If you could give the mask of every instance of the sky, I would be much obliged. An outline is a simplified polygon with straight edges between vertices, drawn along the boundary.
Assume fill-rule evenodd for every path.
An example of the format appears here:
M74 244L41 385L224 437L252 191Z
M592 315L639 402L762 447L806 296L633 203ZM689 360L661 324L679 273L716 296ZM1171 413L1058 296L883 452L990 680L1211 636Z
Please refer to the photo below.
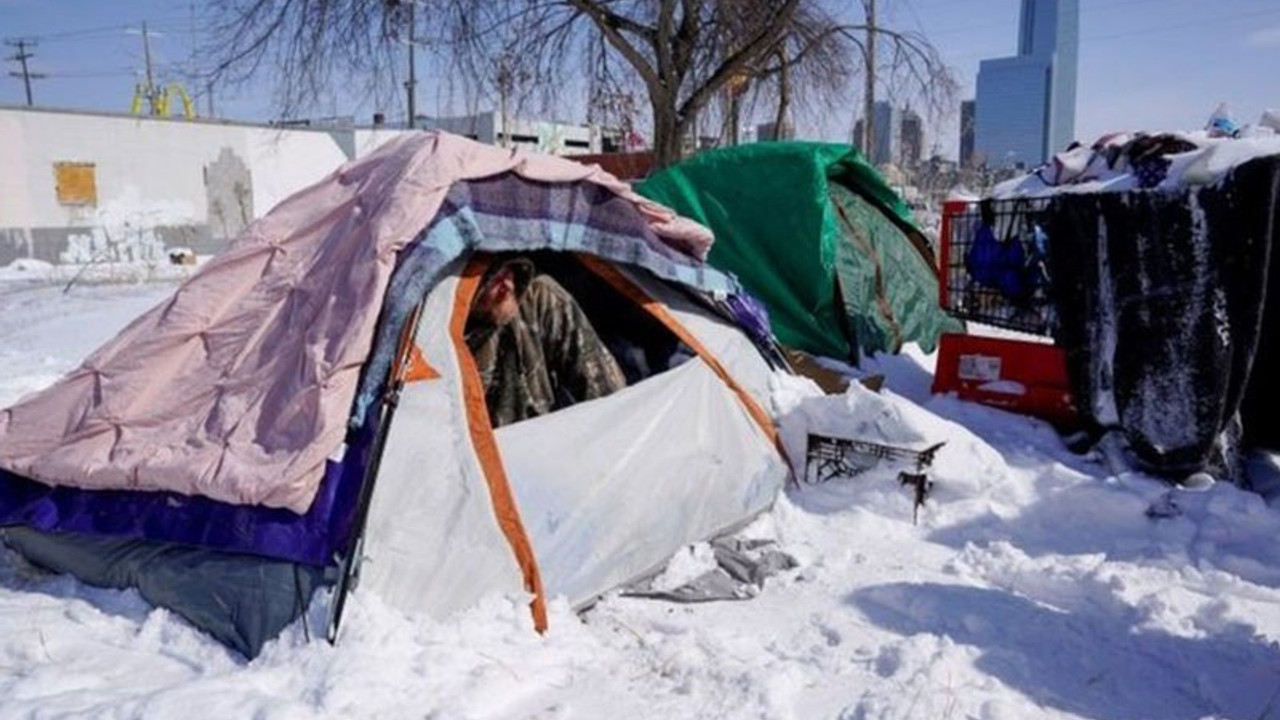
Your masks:
M1267 0L1081 0L1076 137L1087 142L1114 130L1187 130L1201 128L1220 102L1226 102L1240 124L1255 123L1265 108L1280 108L1280 93L1274 79L1280 76L1280 2ZM162 77L178 78L181 72L202 65L191 49L202 39L192 3L186 0L135 0L106 3L94 0L0 0L0 38L35 37L31 68L48 76L32 82L37 105L126 112L144 65L140 24L147 21L154 64ZM955 113L930 125L926 146L954 158L957 143L959 99L972 97L979 60L1015 54L1019 0L879 0L881 23L897 29L919 31L931 40L954 71L962 87ZM274 116L268 77L235 93L221 89L213 95L216 115L242 120L267 120ZM842 140L849 136L859 99L833 99L825 117L799 121L799 134L818 139ZM463 113L461 105L449 106L448 95L433 88L433 76L427 60L421 69L419 106L425 114ZM7 74L20 68L10 59L0 80L0 106L25 104L23 81ZM376 108L334 100L318 114L352 115L366 123ZM202 88L192 88L202 114L208 106ZM17 48L5 46L5 57L12 56Z

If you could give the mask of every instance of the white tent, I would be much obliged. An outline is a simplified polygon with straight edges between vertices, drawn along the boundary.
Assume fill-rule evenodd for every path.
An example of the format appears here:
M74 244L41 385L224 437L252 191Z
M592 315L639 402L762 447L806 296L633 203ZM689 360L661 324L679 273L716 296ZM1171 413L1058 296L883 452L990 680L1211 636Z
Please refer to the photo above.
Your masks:
M134 586L251 656L297 614L297 600L317 582L299 586L299 567L318 578L335 564L341 571L330 631L334 635L350 579L402 610L442 617L492 592L531 592L535 627L546 628L546 598L563 596L576 606L657 568L681 546L735 528L769 506L788 473L768 411L771 342L732 280L702 263L710 239L703 230L638 197L601 171L564 160L506 152L443 134L409 135L285 202L176 292L54 386L5 411L0 420L0 525L25 525L8 540L35 561L105 585ZM585 310L621 337L642 323L666 333L684 352L637 375L618 393L493 430L481 381L463 337L468 309L487 262L508 252L541 257L609 298ZM265 620L260 606L288 605ZM180 573L156 561L161 556L179 561ZM230 583L227 568L248 569Z

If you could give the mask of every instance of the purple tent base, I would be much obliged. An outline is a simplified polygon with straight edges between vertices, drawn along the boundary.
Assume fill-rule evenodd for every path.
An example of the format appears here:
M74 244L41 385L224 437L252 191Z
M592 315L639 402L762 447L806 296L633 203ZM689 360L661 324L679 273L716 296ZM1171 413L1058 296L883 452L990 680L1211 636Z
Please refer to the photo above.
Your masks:
M370 445L371 431L358 432L341 462L329 461L312 507L303 515L284 509L235 505L201 497L187 496L169 492L94 490L48 486L0 469L0 526L21 525L48 532L69 532L175 543L228 552L250 554L321 567L332 565L350 535Z

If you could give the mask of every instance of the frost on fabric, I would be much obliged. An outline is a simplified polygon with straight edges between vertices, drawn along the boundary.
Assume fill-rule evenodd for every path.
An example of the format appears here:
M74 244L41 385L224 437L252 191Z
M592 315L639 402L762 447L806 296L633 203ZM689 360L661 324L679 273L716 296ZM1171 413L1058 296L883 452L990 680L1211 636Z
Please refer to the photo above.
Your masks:
M1115 293L1109 258L1106 218L1099 214L1097 221L1098 287L1099 298L1097 315L1091 326L1093 347L1097 348L1097 370L1092 377L1092 394L1095 417L1100 424L1113 425L1119 422L1114 392L1114 361L1117 343Z
M1227 182L1172 191L1059 195L1050 202L1046 222L1055 241L1051 249L1055 298L1062 321L1055 340L1065 349L1073 386L1088 421L1121 430L1147 468L1179 478L1208 466L1235 467L1234 453L1222 439L1222 431L1238 426L1235 417L1255 375L1264 371L1252 361L1261 336L1280 170L1280 157L1267 157L1236 168Z
M1199 397L1194 376L1195 369L1189 356L1198 341L1197 334L1210 294L1209 286L1213 278L1206 218L1196 192L1187 193L1187 205L1190 212L1190 238L1186 246L1190 251L1190 271L1185 281L1174 288L1181 302L1164 303L1165 309L1178 313L1177 334L1163 339L1159 347L1151 350L1154 356L1163 359L1163 368L1154 368L1137 379L1128 411L1131 426L1138 429L1157 451L1193 446L1202 436L1197 401ZM1145 297L1152 293L1159 279L1151 277L1152 264L1144 262L1140 265L1139 276ZM1143 255L1151 251L1158 239L1143 239Z

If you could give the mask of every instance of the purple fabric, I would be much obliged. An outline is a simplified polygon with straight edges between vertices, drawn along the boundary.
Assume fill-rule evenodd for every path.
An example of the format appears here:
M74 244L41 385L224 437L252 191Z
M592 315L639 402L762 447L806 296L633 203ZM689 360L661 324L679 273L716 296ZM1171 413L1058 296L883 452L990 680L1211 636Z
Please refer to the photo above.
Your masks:
M742 329L756 342L767 345L773 343L773 338L767 310L761 302L745 292L728 296L727 304L734 318Z
M49 486L0 470L0 525L23 525L41 530L172 542L228 552L246 553L322 567L331 564L351 533L360 486L370 446L368 430L363 432L352 442L342 462L329 461L316 498L305 515L283 509L228 504L197 496L185 496L170 492L94 490Z

